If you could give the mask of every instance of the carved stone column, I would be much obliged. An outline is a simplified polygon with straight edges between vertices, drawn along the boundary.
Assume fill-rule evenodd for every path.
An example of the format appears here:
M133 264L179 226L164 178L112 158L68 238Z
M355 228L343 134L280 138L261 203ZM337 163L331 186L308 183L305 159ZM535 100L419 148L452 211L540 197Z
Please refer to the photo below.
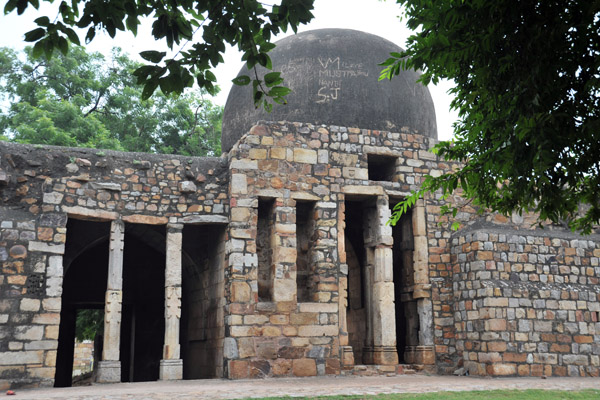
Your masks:
M165 330L163 352L163 357L160 362L159 377L162 380L178 380L183 378L183 362L180 356L180 350L179 337L181 310L181 299L182 293L181 289L182 271L182 231L183 225L177 224L169 224L167 228L166 249L165 288Z
M431 296L431 285L429 279L429 273L427 233L424 201L420 198L414 206L412 217L414 240L414 274L415 286L413 294L413 299L417 300L417 311L419 319L419 344L415 349L415 364L432 365L435 363L435 355L433 343L433 314Z
M98 363L97 382L121 382L120 343L122 300L123 295L122 290L124 235L124 224L121 220L116 220L111 223L109 254L108 278L105 299L104 330L102 360Z
M374 248L373 255L373 268L371 285L372 289L371 301L372 305L372 312L371 317L373 337L373 363L379 365L391 365L398 364L398 356L396 346L396 329L394 295L393 268L393 252L392 248L393 242L391 226L387 225L391 213L387 196L379 196L372 217L369 238L372 243L366 243L367 246Z

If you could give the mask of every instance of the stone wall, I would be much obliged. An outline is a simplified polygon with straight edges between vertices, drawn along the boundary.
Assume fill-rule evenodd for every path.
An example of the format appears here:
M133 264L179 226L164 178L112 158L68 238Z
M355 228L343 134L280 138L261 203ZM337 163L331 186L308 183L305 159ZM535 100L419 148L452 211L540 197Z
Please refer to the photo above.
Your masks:
M92 371L93 367L94 357L94 342L92 341L86 340L82 342L75 341L74 346L73 375L74 376L82 375Z
M452 255L455 263L454 281L456 344L465 366L472 374L482 375L563 376L599 376L600 368L600 293L599 276L600 238L596 235L585 237L569 233L502 230L491 228L458 233L453 239Z

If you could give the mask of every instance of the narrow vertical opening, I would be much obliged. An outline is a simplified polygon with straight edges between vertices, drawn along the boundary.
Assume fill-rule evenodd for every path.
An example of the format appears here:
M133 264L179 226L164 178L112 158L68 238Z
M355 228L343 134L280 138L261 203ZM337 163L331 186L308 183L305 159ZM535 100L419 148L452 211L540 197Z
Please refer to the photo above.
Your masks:
M81 308L76 310L75 329L74 355L73 360L72 385L77 386L90 385L93 381L93 372L101 356L102 338L103 332L104 310L101 308Z
M272 300L273 276L272 278L274 242L274 228L275 222L274 203L274 199L270 198L259 198L258 205L257 232L257 237L256 241L258 261L258 293L259 301L265 302Z
M409 209L400 219L392 229L393 243L393 273L395 297L396 329L397 350L400 362L405 363L413 363L414 361L412 356L418 343L418 334L419 324L417 308L417 301L413 300L414 274L413 260L414 248L414 238L412 226L412 210Z
M164 317L166 246L166 227L162 225L132 224L125 224L123 264L123 295L120 344L121 380L125 382L156 381L159 377L159 367L163 352L165 324Z
M316 239L316 209L315 211L316 202L312 201L297 201L296 206L296 223L297 267L296 275L297 283L297 298L298 302L308 302L313 300L313 295L316 291L315 289L314 270L315 266L312 259L313 255L313 249Z
M366 252L364 238L363 213L364 202L347 200L345 203L345 241L346 257L348 268L348 276L347 327L349 339L349 343L353 350L355 364L364 364L363 351L364 347L367 343L368 329L368 313L366 305L365 275L366 271Z
M222 352L225 333L224 322L224 267L225 247L224 243L225 225L186 225L183 230L183 255L182 303L180 333L181 355L183 362L183 379L223 378L223 357Z

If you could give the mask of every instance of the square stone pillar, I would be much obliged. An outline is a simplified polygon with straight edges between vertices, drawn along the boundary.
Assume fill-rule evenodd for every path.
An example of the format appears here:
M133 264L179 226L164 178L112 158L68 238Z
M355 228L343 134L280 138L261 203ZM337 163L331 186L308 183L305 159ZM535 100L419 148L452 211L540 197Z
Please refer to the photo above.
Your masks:
M124 224L121 220L116 220L111 223L109 251L109 257L107 290L105 296L104 330L102 360L98 365L97 382L121 382L120 345L121 316L122 308L122 288L124 237Z
M181 299L182 293L181 289L182 271L182 231L183 225L179 224L169 224L167 227L166 250L165 285L165 330L163 352L163 357L160 362L159 375L159 380L179 380L183 378L183 362L180 356L180 350L179 337L181 310Z
M393 365L398 364L398 356L396 346L396 327L394 298L392 234L392 229L387 223L391 215L387 196L379 196L377 200L376 215L377 226L375 235L376 240L374 252L373 265L372 298L372 314L371 319L373 327L373 363L379 365Z

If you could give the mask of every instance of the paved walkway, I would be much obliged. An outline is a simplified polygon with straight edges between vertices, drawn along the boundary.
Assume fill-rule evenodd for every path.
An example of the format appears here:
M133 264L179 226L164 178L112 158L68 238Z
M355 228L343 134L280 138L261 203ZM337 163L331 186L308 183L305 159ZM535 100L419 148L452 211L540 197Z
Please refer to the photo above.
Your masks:
M151 382L98 385L83 387L16 390L16 396L7 397L13 399L59 399L82 400L94 399L119 400L129 399L142 400L235 399L274 396L308 397L330 395L357 395L387 393L415 393L445 391L487 390L494 389L556 389L563 390L600 389L600 378L497 378L493 379L487 378L416 375L400 375L389 377L374 376L370 377L341 377L335 376L308 378L282 378L259 380L203 380L168 382Z

